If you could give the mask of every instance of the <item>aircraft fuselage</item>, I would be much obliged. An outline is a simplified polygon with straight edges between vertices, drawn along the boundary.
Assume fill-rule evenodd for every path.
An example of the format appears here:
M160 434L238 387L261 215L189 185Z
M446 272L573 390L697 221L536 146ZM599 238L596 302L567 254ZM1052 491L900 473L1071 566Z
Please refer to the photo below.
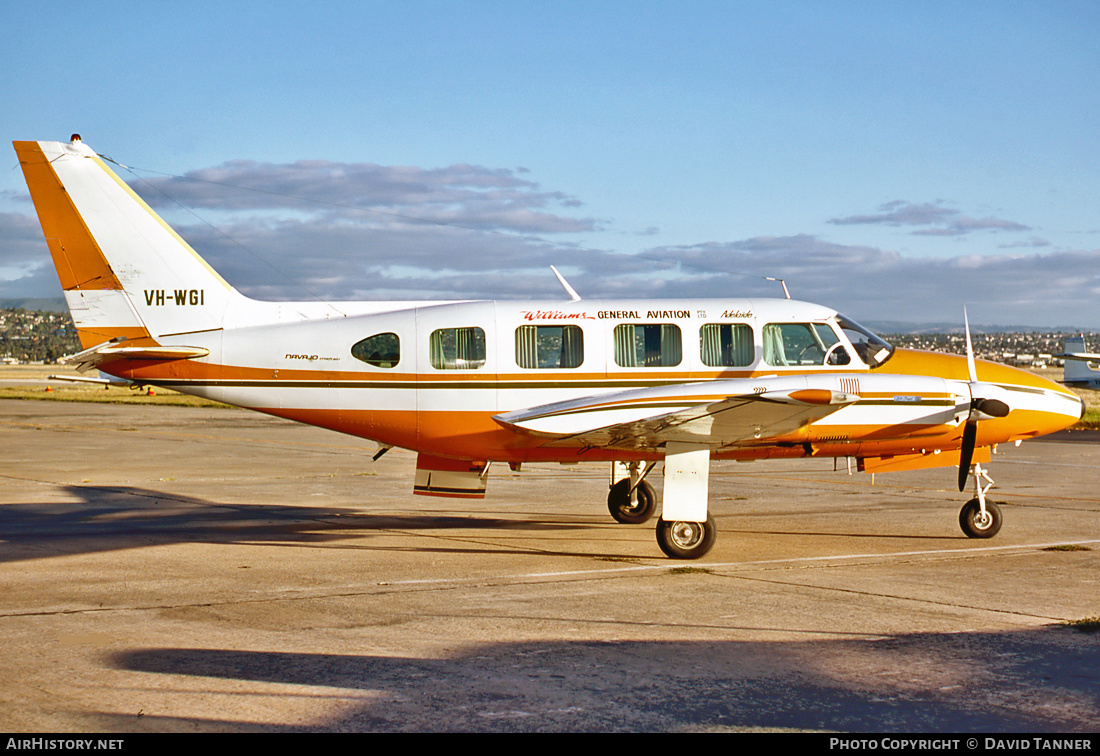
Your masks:
M751 439L713 449L713 457L737 459L814 456L874 456L941 451L957 448L970 399L965 357L899 350L873 368L864 362L833 310L789 299L538 302L460 302L403 307L387 312L260 324L158 339L163 345L178 342L211 350L205 361L129 361L99 366L104 372L137 382L155 384L397 446L442 456L509 462L548 460L586 461L661 457L659 450L583 445L567 450L501 424L493 417L517 409L642 388L670 387L675 390L662 400L669 407L690 406L706 399L706 384L720 380L724 393L741 383L748 394L763 380L815 374L859 398L854 404L777 438ZM1065 426L1067 416L1079 411L1079 399L1063 388L1032 373L993 363L978 362L978 378L1012 394L1013 417L982 422L979 447L1033 437ZM765 338L784 339L769 352ZM826 365L825 353L835 345L836 353Z

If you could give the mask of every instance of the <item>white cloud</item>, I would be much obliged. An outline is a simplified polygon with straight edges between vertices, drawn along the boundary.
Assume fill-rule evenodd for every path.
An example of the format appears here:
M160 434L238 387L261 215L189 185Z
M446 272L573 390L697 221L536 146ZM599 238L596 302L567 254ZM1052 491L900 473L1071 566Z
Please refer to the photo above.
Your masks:
M896 253L870 247L838 245L809 236L799 235L655 250L649 254L668 259L683 259L699 266L757 276L771 275L785 278L793 297L835 306L858 318L909 321L960 321L963 305L968 305L974 322L1089 327L1100 327L1100 250L1055 251L1042 254L964 255L948 258L906 258ZM746 279L747 287L766 293L774 284Z
M556 264L585 298L781 297L782 289L764 276L784 278L794 297L839 308L860 320L956 321L967 303L974 323L1100 327L1100 250L1025 250L1047 244L1034 237L1002 255L913 258L874 246L842 244L811 235L765 236L650 249L638 255L616 254L577 245L560 234L600 228L599 221L572 215L581 202L565 193L544 191L523 172L459 165L439 169L307 161L282 165L235 161L188 175L135 182L136 190L160 208L168 208L170 196L215 221L196 221L194 215L172 213L177 230L228 280L250 296L267 299L313 299L564 298L548 267ZM60 292L36 218L18 213L0 213L0 269L9 280L0 282L0 297L58 296ZM896 202L881 205L879 214L832 219L833 225L886 224L923 231L964 234L982 230L1019 231L1025 227L996 219L973 219L939 203Z
M918 228L910 233L917 235L948 236L959 236L979 231L1001 231L1018 232L1030 230L1027 226L1011 221L991 217L977 218L962 215L960 211L946 207L941 203L911 203L898 200L883 204L876 214L848 216L829 220L832 225L868 225L911 226Z
M554 212L552 208L578 208L581 201L564 193L541 191L537 183L516 177L515 171L460 164L436 169L311 161L277 164L235 160L213 168L192 171L183 176L147 178L133 184L157 208L181 204L188 207L236 211L297 211L356 222L398 225L412 221L462 225L470 228L499 229L528 233L584 232L593 230L599 224L593 218L576 218Z

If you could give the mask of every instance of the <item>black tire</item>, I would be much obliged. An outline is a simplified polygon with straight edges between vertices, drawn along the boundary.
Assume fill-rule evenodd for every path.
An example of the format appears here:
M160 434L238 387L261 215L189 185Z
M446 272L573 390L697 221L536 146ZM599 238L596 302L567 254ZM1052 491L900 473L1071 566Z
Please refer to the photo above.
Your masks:
M960 527L969 538L991 538L998 533L1002 525L1002 514L996 503L990 501L986 501L986 519L982 520L979 500L975 498L967 502L962 508L959 518Z
M655 491L647 481L641 481L636 488L636 502L632 505L630 501L630 479L623 479L614 484L611 488L608 495L608 508L611 515L617 522L625 524L641 524L647 522L655 512L657 499Z
M697 559L707 554L716 542L717 530L713 519L709 514L706 522L668 521L659 518L656 529L657 542L662 551L669 557L675 559Z

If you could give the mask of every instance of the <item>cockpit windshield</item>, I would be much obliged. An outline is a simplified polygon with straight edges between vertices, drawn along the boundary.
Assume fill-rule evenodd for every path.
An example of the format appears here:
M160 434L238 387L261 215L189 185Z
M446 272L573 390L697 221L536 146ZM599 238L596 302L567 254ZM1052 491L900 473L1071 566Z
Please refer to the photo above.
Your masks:
M872 368L878 367L884 363L893 355L895 347L870 331L844 315L838 314L837 321L844 333L851 342L862 361Z

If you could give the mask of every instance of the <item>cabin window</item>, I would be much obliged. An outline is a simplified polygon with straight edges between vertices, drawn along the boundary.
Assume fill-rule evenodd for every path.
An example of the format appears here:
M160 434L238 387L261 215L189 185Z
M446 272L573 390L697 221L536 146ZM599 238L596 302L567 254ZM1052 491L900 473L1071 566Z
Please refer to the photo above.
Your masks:
M773 366L842 365L850 364L851 357L835 333L828 325L820 323L787 323L765 325L762 333L764 362Z
M398 364L400 357L400 341L397 334L391 332L377 334L368 337L358 342L351 347L351 355L357 359L375 367L384 368L393 368Z
M441 329L431 332L429 344L431 365L437 369L475 369L484 366L486 359L486 351L485 332L479 327Z
M622 367L674 367L682 362L682 351L681 330L674 324L619 324L614 330L614 355L616 364Z
M704 365L712 367L744 367L752 364L755 357L752 328L745 324L706 324L701 327L700 334L701 359Z
M526 325L515 329L516 364L521 368L544 369L571 368L579 367L583 361L583 330L576 325L554 326L544 326Z

